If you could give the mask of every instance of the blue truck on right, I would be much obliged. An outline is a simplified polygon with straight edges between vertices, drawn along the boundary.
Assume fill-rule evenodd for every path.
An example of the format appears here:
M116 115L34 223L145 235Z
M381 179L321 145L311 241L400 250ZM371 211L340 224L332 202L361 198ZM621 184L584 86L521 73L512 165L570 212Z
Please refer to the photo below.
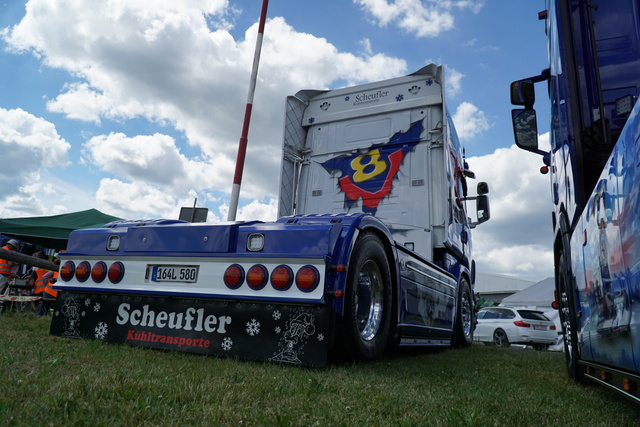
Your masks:
M539 74L511 83L511 103L517 106L512 115L516 144L521 148L541 155L544 163L541 171L550 173L556 300L561 322L568 375L578 382L590 380L613 388L640 404L640 227L640 106L636 103L640 86L640 3L636 0L549 0L545 11L540 12L539 19L544 20L548 40L549 66ZM545 85L551 102L550 150L542 150L538 145L537 117L534 109L536 84Z

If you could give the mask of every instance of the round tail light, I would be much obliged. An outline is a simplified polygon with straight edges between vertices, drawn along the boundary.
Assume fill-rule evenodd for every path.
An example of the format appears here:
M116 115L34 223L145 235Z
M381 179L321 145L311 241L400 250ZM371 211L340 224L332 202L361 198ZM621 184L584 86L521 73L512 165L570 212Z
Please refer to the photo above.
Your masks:
M307 265L301 268L298 271L295 278L296 284L299 289L304 292L312 292L317 286L319 282L319 272L315 267Z
M59 272L59 276L62 280L66 282L70 281L73 277L75 272L75 264L71 261L66 261L61 267Z
M274 288L278 290L284 291L289 289L293 282L293 272L291 268L285 265L279 265L272 271L271 276L271 283Z
M124 266L120 261L113 263L109 268L108 273L107 275L110 281L115 284L120 282L124 276Z
M86 261L81 261L83 262L79 263L76 269L76 279L80 282L84 282L89 278L90 274L90 264Z
M255 290L259 290L263 288L267 282L268 276L268 272L266 268L262 265L257 264L253 266L248 270L247 275L247 282L250 287Z
M102 261L95 263L91 271L91 276L93 281L97 283L98 283L102 282L105 278L107 274L107 269L106 264Z
M241 266L237 264L233 264L227 268L224 274L223 279L225 285L231 289L235 289L239 288L242 284L244 280L244 270Z

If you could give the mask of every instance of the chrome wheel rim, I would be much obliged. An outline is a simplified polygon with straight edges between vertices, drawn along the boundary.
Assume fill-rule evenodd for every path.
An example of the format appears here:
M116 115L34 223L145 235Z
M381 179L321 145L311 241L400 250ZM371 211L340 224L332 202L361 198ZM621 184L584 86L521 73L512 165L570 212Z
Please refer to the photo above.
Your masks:
M376 263L371 260L367 260L362 267L358 275L354 298L354 316L360 336L363 340L368 341L372 340L376 335L382 323L383 291L382 293L383 286L381 273Z

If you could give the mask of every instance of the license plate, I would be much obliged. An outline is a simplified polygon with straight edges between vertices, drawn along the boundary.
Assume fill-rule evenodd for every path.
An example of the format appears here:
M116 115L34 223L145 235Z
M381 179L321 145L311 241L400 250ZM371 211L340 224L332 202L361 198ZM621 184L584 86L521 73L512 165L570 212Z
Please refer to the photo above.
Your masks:
M153 266L151 278L151 281L158 282L175 282L192 283L197 281L199 266L166 266Z
M545 326L539 325L535 325L533 326L535 330L541 330L546 331L547 329L547 327Z

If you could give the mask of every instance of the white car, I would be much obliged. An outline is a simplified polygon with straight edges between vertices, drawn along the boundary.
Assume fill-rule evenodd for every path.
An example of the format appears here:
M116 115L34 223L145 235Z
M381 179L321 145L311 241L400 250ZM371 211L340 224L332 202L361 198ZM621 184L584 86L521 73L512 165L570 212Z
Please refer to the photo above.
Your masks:
M483 342L487 345L492 343L498 346L507 347L512 344L532 345L535 350L547 350L550 345L557 344L558 335L555 324L540 311L525 309L518 309L507 307L489 307L478 310L478 322L474 334L474 340Z

